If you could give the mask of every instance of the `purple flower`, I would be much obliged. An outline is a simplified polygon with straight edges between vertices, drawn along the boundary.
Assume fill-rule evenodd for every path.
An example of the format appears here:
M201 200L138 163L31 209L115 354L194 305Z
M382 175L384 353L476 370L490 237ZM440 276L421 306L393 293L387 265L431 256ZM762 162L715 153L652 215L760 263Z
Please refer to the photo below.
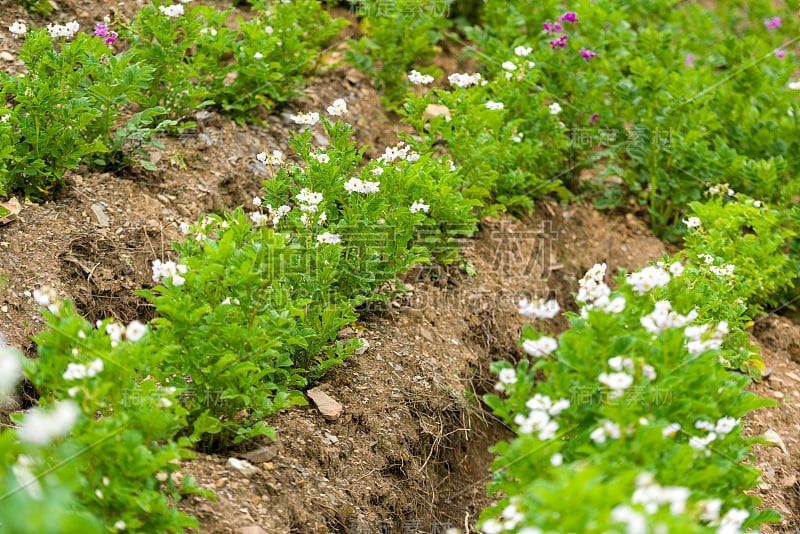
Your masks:
M99 37L105 37L109 35L108 28L107 24L98 23L95 30L93 35Z
M781 48L778 48L774 50L774 52L775 56L779 59L783 59L787 56L787 52L786 50Z
M582 57L587 61L597 56L597 53L596 53L592 51L584 49L586 48L581 48L579 52Z
M599 117L599 114L597 113L593 113L589 121L592 126L598 119Z
M559 18L562 22L577 23L578 21L577 14L574 12L569 11L571 12L567 12L559 17Z
M108 30L108 25L100 23L97 24L93 35L97 37L103 38L106 45L110 47L115 41L118 36L117 32L111 31Z
M567 46L567 42L568 36L565 34L558 39L549 41L550 46L554 49L557 48L564 48Z
M776 29L781 26L782 21L780 17L776 16L773 16L775 17L765 19L764 24L767 29Z
M693 54L689 53L686 57L685 64L688 67L692 67L695 60L695 56Z
M547 32L548 33L555 32L559 32L563 30L563 26L560 23L556 22L551 23L547 22L543 22L543 27Z

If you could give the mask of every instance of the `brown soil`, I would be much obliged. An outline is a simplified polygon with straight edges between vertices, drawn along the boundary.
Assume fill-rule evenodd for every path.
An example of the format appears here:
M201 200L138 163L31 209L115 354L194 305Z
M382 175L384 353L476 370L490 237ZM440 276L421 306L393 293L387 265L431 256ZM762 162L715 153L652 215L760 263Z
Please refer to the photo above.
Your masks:
M517 343L524 322L515 309L520 296L556 296L566 310L576 309L571 295L584 271L596 262L608 262L611 271L636 268L672 249L655 238L637 217L600 213L587 205L539 202L533 215L519 222L508 218L482 220L479 235L463 242L463 255L478 274L472 278L456 267L417 269L404 277L410 290L384 310L364 310L359 324L341 333L343 337L358 336L368 340L370 348L315 384L345 406L341 419L329 423L312 406L293 409L270 419L279 441L247 444L248 450L266 446L256 474L248 479L226 467L228 456L200 454L182 470L218 493L216 502L190 497L179 506L200 519L202 532L234 533L254 524L269 532L444 532L446 526L468 528L491 499L485 492L492 456L487 447L512 434L483 407L479 398L494 387L489 365L493 360L524 357ZM17 221L0 229L0 334L33 357L36 346L29 340L43 325L30 293L45 283L75 301L81 313L93 321L111 316L123 321L152 318L152 309L134 290L152 285L150 261L170 256L170 242L181 237L176 225L210 212L249 203L258 190L264 170L254 163L257 151L279 149L288 152L289 112L322 108L339 96L347 100L358 144L368 144L371 158L397 142L398 121L381 107L378 94L363 75L347 67L337 67L313 80L301 101L269 115L264 125L241 126L216 113L198 113L196 130L165 141L166 148L151 155L160 170L125 169L117 175L93 173L84 168L67 175L67 187L49 204L26 204ZM773 374L753 390L781 401L781 406L757 412L747 423L753 435L772 429L782 437L786 449L757 447L756 464L765 471L759 495L787 518L773 532L790 531L800 523L798 416L800 381L800 326L781 316L759 319L753 333ZM111 2L62 0L60 21L77 18L85 29L101 19L111 8L132 13L133 3L123 7ZM38 25L48 22L3 1L0 29L19 19ZM0 50L15 54L19 43L8 38L0 42ZM546 324L555 333L567 324L562 317ZM457 65L453 52L437 61L442 66ZM330 62L341 58L341 46L329 54ZM13 61L1 68L19 69Z

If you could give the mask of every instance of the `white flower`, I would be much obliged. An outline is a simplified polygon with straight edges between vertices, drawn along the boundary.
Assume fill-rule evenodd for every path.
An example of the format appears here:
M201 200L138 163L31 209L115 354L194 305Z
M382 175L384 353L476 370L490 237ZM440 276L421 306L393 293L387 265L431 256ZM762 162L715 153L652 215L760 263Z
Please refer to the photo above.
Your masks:
M552 337L543 336L536 340L526 339L522 344L522 349L530 355L536 358L548 355L558 348L558 342Z
M629 370L633 370L633 361L629 358L624 358L621 356L617 356L608 359L608 363L609 367L615 371L622 371L623 367Z
M257 52L252 56L255 57L253 58L258 60L263 59L264 56L263 55L261 52Z
M344 184L344 188L350 193L356 192L369 194L370 193L375 193L379 192L379 188L380 182L362 181L361 179L353 177Z
M625 523L627 527L626 532L629 534L647 534L649 531L647 525L647 521L643 514L640 513L625 505L618 505L612 509L611 516L612 520L619 523Z
M557 301L553 299L547 301L541 300L537 300L530 302L526 299L521 299L519 302L519 312L526 317L530 319L550 319L556 316L560 312L560 307Z
M699 217L693 216L683 220L682 222L689 228L697 228L701 226L701 221Z
M762 204L760 200L756 200L753 202L753 206L757 208L759 208L763 205Z
M0 403L2 403L8 396L12 394L17 383L21 375L22 370L20 357L18 353L9 347L3 346L3 342L0 337Z
M138 320L133 320L126 328L125 335L126 339L130 341L135 342L141 339L147 332L147 326Z
M339 234L334 234L327 232L317 235L317 239L318 243L329 244L335 244L340 243L341 239Z
M283 162L283 153L279 150L273 150L272 155L269 155L264 152L259 153L255 156L259 161L265 164L272 165L281 165Z
M714 432L710 432L705 438L701 438L696 436L692 436L689 441L689 445L693 448L700 450L704 450L707 448L708 444L715 440L717 436Z
M252 201L253 204L257 207L262 205L262 199L259 197L254 197Z
M509 71L513 71L517 69L517 65L511 61L506 61L500 66L504 69Z
M593 431L590 435L590 439L599 444L604 443L608 437L614 439L618 439L621 435L619 426L614 422L606 420L602 422L600 426Z
M677 423L671 423L662 429L662 435L665 437L671 437L675 435L681 429L681 425Z
M501 383L506 384L513 384L517 382L517 377L515 369L506 368L499 371L499 379Z
M315 206L322 202L323 198L322 193L317 192L313 192L307 188L303 188L300 193L295 196L298 202ZM309 211L315 211L313 210L306 210Z
M109 336L111 340L112 347L115 347L121 341L123 336L125 332L125 327L120 324L114 323L109 323L106 327L106 332Z
M427 75L423 75L416 70L412 70L408 76L410 82L415 85L426 85L432 83L435 79L431 76Z
M511 135L511 139L516 143L518 143L522 142L524 135L524 133L520 132L519 133L515 133Z
M72 401L61 401L56 403L49 412L41 409L35 409L25 416L17 432L18 439L26 443L41 446L46 446L53 440L69 432L80 414L78 406Z
M499 110L504 108L504 104L501 102L488 101L485 105L486 108L490 110Z
M551 353L557 349L557 341L551 337L544 336L536 340L525 340L522 345L523 350L530 355L534 357L542 357Z
M41 500L43 496L42 490L38 479L29 468L35 464L30 457L23 455L19 455L16 463L12 466L11 470L18 483L19 488L24 488L30 497L35 500Z
M676 262L669 266L669 271L673 276L677 277L681 275L683 273L684 269L683 265L679 262Z
M657 287L662 287L670 281L670 275L662 268L655 266L649 266L636 273L633 273L627 277L627 281L638 294L643 294Z
M126 524L123 520L119 520L115 522L113 526L115 530L125 530L126 528Z
M478 73L472 74L468 74L454 73L448 76L448 81L453 85L463 88L467 88L473 85L478 85L481 81L481 75Z
M163 6L159 6L159 10L166 16L175 18L184 15L184 8L182 4L177 4L175 5Z
M420 210L426 213L429 211L430 205L424 204L423 199L419 199L419 200L413 203L409 208L412 213L418 213Z
M15 21L8 29L13 34L17 37L20 37L26 34L27 30L27 27L25 23L19 21Z
M563 461L563 455L559 453L555 453L552 457L551 455L550 461L551 465L556 467L562 465Z
M315 112L309 112L307 113L302 113L295 115L290 115L290 119L295 123L300 125L304 125L313 126L319 122L320 118L319 113Z
M218 33L216 29L207 27L200 30L200 34L203 35L208 34L212 36L216 36Z
M562 111L562 107L556 102L555 102L550 105L549 106L549 110L551 115L556 115L558 114Z
M87 368L87 377L93 377L104 370L104 365L102 359L98 358L91 362Z
M311 157L313 158L322 164L326 164L330 162L330 158L326 153L314 154L312 152Z
M62 377L66 380L77 380L85 378L87 374L87 369L85 365L77 363L68 363L67 370L63 373Z
M794 81L789 83L788 86L789 89L796 90L800 90L800 80L796 81Z
M723 417L718 420L714 430L719 434L725 435L732 431L739 423L739 420L731 417Z
M153 280L157 283L164 279L171 279L173 285L178 286L182 285L186 280L181 275L187 273L187 266L182 264L177 264L172 261L162 262L158 259L153 261Z
M644 377L651 381L656 380L657 376L656 372L654 367L648 364L643 364L642 369L642 373Z
M514 51L515 55L519 56L520 57L526 57L532 53L532 49L533 48L520 45L520 46L515 47Z
M328 113L333 116L341 116L348 112L346 101L342 99L336 99L331 106L328 107L327 110Z
M40 288L33 291L33 295L35 302L41 306L48 307L55 303L58 296L54 288L48 286L44 286Z
M78 32L79 26L75 20L64 25L52 24L48 24L47 27L48 32L51 38L71 38Z
M551 405L549 409L547 410L550 415L554 416L558 415L565 410L570 407L570 401L562 398L557 401Z
M156 406L162 408L168 408L172 406L172 401L169 399L165 397L160 397L156 403Z
M740 528L744 522L749 516L749 512L741 509L730 509L720 521L719 528L716 532L719 534L731 534L740 532Z
M371 174L378 176L382 175L384 173L384 169L381 167L376 167L370 170Z
M504 528L502 523L496 519L490 518L483 522L480 529L484 534L498 534L503 532Z
M619 372L617 373L601 373L598 377L598 381L615 391L621 391L628 388L632 384L634 380L632 376L626 373Z
M265 26L264 31L269 35L273 34L274 30L271 26L267 25L269 26Z

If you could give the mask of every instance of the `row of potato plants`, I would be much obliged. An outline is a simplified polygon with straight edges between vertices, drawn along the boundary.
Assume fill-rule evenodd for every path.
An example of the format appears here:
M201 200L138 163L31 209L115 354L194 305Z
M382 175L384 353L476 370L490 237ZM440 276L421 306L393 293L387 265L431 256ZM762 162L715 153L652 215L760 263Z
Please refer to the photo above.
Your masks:
M152 170L147 149L159 146L158 137L164 133L175 133L192 125L191 117L199 109L211 106L241 121L257 118L256 108L268 109L297 95L305 80L319 65L324 47L346 22L342 19L334 19L318 0L273 1L257 2L246 18L240 15L235 26L229 23L234 8L222 10L194 3L168 3L156 0L141 7L132 20L111 20L107 18L86 32L75 21L34 29L22 21L15 21L8 31L23 42L18 56L25 70L17 75L0 70L0 197L19 192L37 201L51 196L63 182L63 173L83 163L91 168L117 170L136 162Z

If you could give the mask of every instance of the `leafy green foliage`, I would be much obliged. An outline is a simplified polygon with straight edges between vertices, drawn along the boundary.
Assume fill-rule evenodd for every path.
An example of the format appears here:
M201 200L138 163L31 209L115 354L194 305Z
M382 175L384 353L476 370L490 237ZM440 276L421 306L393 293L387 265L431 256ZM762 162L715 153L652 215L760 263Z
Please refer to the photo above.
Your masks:
M444 32L451 24L446 17L452 0L401 0L389 3L375 0L351 0L358 14L362 15L360 26L364 34L361 38L350 42L350 50L346 51L347 58L355 67L374 77L376 87L382 91L384 104L391 109L398 108L410 85L405 76L412 67L423 68L428 73L438 75L442 72L430 66L438 43L444 38Z
M332 19L317 0L258 3L256 16L246 21L240 18L236 30L226 27L226 20L232 9L222 11L206 6L183 4L170 5L157 2L144 6L123 33L123 37L131 41L130 54L135 62L152 67L155 71L147 90L139 101L145 107L164 106L173 118L180 119L199 108L214 104L242 120L252 117L252 111L258 107L269 108L297 95L305 77L312 73L320 56L320 50L346 22ZM180 13L171 10L177 7L183 8Z
M776 513L755 511L758 499L743 493L758 484L759 472L748 461L751 445L759 440L743 437L738 418L757 408L774 403L744 390L750 379L727 370L724 363L735 357L739 346L722 344L721 336L744 329L746 316L698 328L707 315L692 308L709 296L692 290L701 285L705 263L692 264L684 270L680 264L669 265L673 276L655 266L637 282L635 276L618 278L619 288L606 298L578 297L585 301L580 314L568 314L572 327L559 337L550 354L538 353L527 340L523 346L533 357L512 367L508 362L496 362L494 370L501 373L500 394L484 398L497 414L518 432L514 440L496 445L497 457L491 491L505 495L497 506L485 509L481 517L485 528L501 517L514 523L512 529L524 526L600 533L627 524L695 532L709 532L731 509L742 510L747 527L775 519ZM737 293L727 293L721 307L735 308ZM603 269L593 282L581 281L582 291L602 283ZM529 340L541 339L542 335L529 326L522 334ZM577 511L568 498L577 494L584 500ZM658 269L667 280L646 282ZM708 512L710 500L716 501L716 513ZM624 306L608 305L622 298ZM663 300L673 294L676 301Z
M194 519L176 510L171 504L187 493L201 493L189 476L180 479L170 475L180 469L180 460L191 456L188 439L175 437L185 423L185 411L176 400L175 390L163 386L137 371L150 367L164 355L150 335L139 329L143 337L129 329L130 340L120 340L125 327L106 321L94 327L76 314L71 304L52 301L45 315L49 326L37 340L40 358L24 361L25 373L41 393L37 411L51 414L48 419L35 421L37 414L15 415L20 430L0 434L0 453L3 457L2 481L11 491L11 502L4 500L0 508L0 524L16 532L65 531L75 525L89 532L120 530L119 525L133 531L170 532L197 525ZM20 511L32 509L53 511L48 528L40 529L37 518L21 524Z

